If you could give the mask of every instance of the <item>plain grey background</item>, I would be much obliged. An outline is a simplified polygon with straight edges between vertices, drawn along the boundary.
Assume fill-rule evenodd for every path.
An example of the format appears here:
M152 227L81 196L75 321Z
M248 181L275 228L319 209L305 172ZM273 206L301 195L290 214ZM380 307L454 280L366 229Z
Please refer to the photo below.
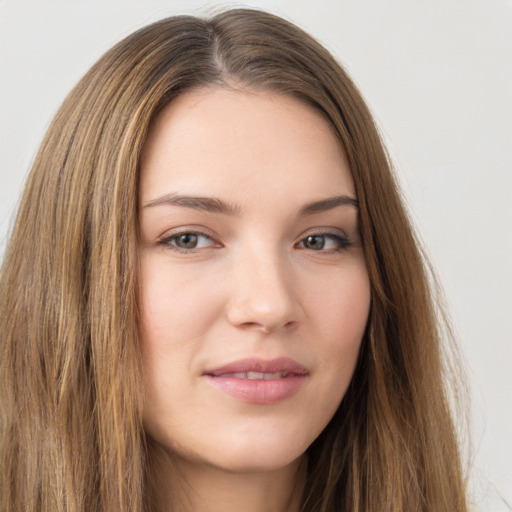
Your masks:
M220 7L247 6L260 7L290 19L319 39L346 66L373 110L392 157L416 225L445 288L448 305L466 359L471 382L473 439L471 456L475 510L498 512L508 509L503 500L512 503L512 35L512 1L502 0L373 0L252 0L241 3L185 1L78 1L40 1L0 0L0 254L3 250L26 174L45 130L60 103L82 74L115 42L149 22L177 13L210 14Z

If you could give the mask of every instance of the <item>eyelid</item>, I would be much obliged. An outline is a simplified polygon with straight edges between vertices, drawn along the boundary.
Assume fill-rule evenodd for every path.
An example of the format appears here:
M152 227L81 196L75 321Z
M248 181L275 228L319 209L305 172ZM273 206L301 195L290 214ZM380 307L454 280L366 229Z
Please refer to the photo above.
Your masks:
M218 248L223 246L218 237L205 227L192 225L190 226L182 226L171 229L167 231L157 239L156 244L162 246L169 250L179 253L195 253L213 248ZM336 228L332 227L319 227L311 228L301 234L294 245L296 247L303 243L309 236L317 236L327 238L338 243L339 247L335 249L321 249L314 252L320 252L329 253L342 251L354 245L354 241L345 231L340 228ZM208 239L213 243L207 247L203 247L187 249L169 243L174 239L186 234L189 234L204 237ZM308 250L307 246L300 249Z
M308 230L302 234L295 244L297 246L303 243L308 237L315 236L324 237L336 241L340 244L340 247L334 250L319 250L313 252L325 252L325 253L342 251L356 244L353 240L346 232L339 228L329 227L316 227ZM304 247L303 249L307 250L308 248Z
M181 226L167 231L157 239L157 245L163 246L169 250L180 253L196 253L203 250L223 246L218 240L218 237L205 228L197 226ZM204 237L209 239L213 242L211 246L200 248L184 249L170 243L171 240L185 234L189 234Z
M321 227L316 227L310 228L305 231L298 237L298 241L301 241L309 236L315 236L313 235L324 236L332 236L350 239L350 236L343 229L335 227L325 227L319 226Z

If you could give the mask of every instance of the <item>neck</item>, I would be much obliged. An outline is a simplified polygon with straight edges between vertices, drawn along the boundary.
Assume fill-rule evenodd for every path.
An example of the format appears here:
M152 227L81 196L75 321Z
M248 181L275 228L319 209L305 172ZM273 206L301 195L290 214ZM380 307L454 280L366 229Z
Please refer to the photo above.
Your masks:
M305 456L282 468L263 472L233 472L202 464L198 464L169 455L158 448L152 448L150 457L152 478L153 512L241 512L299 512L306 473L306 461Z

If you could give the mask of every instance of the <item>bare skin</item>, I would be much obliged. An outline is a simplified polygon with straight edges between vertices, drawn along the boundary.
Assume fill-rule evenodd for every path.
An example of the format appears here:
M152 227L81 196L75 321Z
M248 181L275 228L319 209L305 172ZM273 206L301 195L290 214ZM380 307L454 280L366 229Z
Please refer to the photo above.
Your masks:
M229 473L219 472L213 467L198 466L180 460L178 471L168 455L157 448L152 453L155 492L156 501L153 512L168 512L172 511L191 512L268 512L296 512L300 510L301 499L306 472L306 460L303 456L284 470L280 469L272 472L252 473ZM172 489L167 482L173 482Z
M155 449L151 455L156 509L160 512L299 512L304 483L306 450L327 425L337 409L352 378L368 316L370 304L370 286L358 229L358 207L352 176L343 151L329 123L315 109L293 98L275 93L213 88L193 90L178 97L159 114L145 145L141 166L140 199L140 275L145 405L143 423Z

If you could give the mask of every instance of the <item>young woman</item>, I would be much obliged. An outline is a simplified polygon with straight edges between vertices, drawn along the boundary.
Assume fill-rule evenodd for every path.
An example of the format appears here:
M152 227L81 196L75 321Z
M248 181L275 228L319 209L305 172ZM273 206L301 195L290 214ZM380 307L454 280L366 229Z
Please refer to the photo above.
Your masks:
M1 511L92 511L403 511L467 511L463 476L451 412L436 309L422 257L402 205L386 154L365 103L344 71L318 43L286 21L259 11L233 9L208 20L187 17L169 18L142 29L115 46L89 72L67 98L48 131L29 178L1 273Z

